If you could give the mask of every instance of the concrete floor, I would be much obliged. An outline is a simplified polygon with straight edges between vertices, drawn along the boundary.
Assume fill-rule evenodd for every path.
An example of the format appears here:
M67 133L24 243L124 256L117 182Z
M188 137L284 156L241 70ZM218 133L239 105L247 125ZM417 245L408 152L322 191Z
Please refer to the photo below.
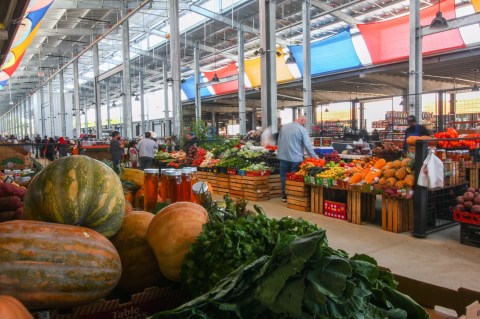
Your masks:
M316 224L327 231L327 237L330 245L335 248L344 250L350 254L361 253L367 254L376 259L379 265L390 269L393 273L455 290L462 287L480 292L480 248L473 247L460 244L459 239L460 229L459 225L431 234L425 239L414 238L409 232L398 234L385 231L379 226L365 223L358 225L317 214L288 209L285 203L281 202L280 197L269 201L257 203L270 217L279 218L286 216L305 219Z

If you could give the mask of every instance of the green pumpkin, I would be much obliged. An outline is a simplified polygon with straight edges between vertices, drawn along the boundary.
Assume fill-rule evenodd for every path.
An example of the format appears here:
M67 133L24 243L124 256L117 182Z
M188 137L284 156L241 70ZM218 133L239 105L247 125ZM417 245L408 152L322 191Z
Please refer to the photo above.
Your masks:
M48 165L45 169L35 176L28 188L24 200L24 215L26 219L81 226L93 229L107 237L112 237L120 228L123 220L125 209L125 201L121 181L115 172L102 162L85 156L70 156L56 160Z

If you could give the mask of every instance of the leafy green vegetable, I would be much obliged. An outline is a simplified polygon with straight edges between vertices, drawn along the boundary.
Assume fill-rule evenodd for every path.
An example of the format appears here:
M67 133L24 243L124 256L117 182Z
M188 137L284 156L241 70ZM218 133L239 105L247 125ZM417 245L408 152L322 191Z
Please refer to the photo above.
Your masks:
M239 203L235 204L227 198L227 210L211 214L211 219L218 219L219 213L224 222L215 222L206 224L203 231L191 248L185 259L182 271L182 277L192 295L197 295L205 292L212 288L217 282L239 267L260 257L271 253L275 246L278 238L281 234L300 235L313 232L318 229L315 225L301 219L282 218L281 220L270 219L258 208L257 214L244 212L246 203ZM235 216L244 216L239 218Z
M185 304L176 309L156 314L151 319L169 318L174 319L182 318L228 319L232 318L243 319L288 319L327 318L380 319L427 319L428 315L423 308L408 297L395 290L395 286L390 273L378 269L374 260L368 257L361 255L350 258L342 251L332 249L326 245L325 230L319 230L312 233L297 237L286 234L279 234L277 243L270 256L262 256L250 263L240 267L221 280L208 292Z

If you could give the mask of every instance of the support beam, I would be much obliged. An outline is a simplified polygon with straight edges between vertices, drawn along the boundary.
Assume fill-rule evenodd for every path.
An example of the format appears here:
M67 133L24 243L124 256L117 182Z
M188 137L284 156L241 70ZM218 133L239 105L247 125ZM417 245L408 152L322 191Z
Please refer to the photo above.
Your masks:
M27 99L28 116L29 128L29 134L32 139L33 139L33 133L34 135L33 128L33 119L32 100L32 96L28 96ZM38 133L38 128L37 131Z
M84 0L80 1L76 0L55 0L52 4L51 9L59 9L64 10L73 9L94 10L103 9L120 10L125 9L125 4L117 0L104 0L100 1L96 0ZM165 1L153 1L144 9L161 10L168 10ZM135 1L128 1L127 6L128 9L133 9L138 7L138 1L134 0ZM181 3L182 8L184 8L186 4Z
M187 6L189 10L198 14L216 21L222 22L227 25L231 26L237 29L243 28L244 31L256 35L260 34L259 33L256 29L248 26L244 26L240 23L220 14L218 14L201 7L194 4L191 4Z
M110 77L123 71L124 68L123 63L122 65L118 65L118 66L111 69L103 73L98 76L98 81L100 82Z
M420 31L421 36L425 36L438 33L463 27L471 25L480 23L480 13L475 13L469 15L448 20L447 19L448 26L438 29L431 29L429 25L421 27L421 33Z
M422 75L423 71L422 60L422 42L420 20L420 0L410 0L410 44L409 67L409 93L408 91L409 100L410 114L414 114L418 121L420 120L422 112Z
M79 64L78 59L74 61L73 65L73 69L74 95L74 99L75 119L76 137L79 138L81 133L81 128L80 95L79 76Z
M130 57L129 29L129 22L127 18L122 25L122 57L124 69L123 72L123 92L124 94L122 98L123 124L123 131L122 135L126 138L133 138L132 115L131 88L131 71L130 66L131 62ZM128 12L124 10L122 12L122 17L128 16Z
M239 116L240 133L243 137L247 134L246 121L246 104L245 81L245 73L244 48L245 42L243 26L238 29L237 33L238 41L238 89L239 111Z
M310 135L312 131L312 124L314 121L312 114L312 97L311 74L311 41L310 32L311 28L310 24L311 16L311 11L310 13L311 5L310 0L306 0L302 2L302 11L303 43L303 54L304 58L303 71L303 105L305 114L308 119L306 126L306 130Z
M178 0L169 0L170 34L171 32L170 45L170 55L172 79L173 79L172 86L172 98L173 120L173 134L179 138L182 137L183 124L182 115L181 88L181 69L180 58L181 54L180 47L180 39L179 14L180 10Z
M438 99L437 112L438 116L437 121L437 131L439 132L444 131L444 100L445 92L441 91L440 91L436 94L438 94Z
M261 55L261 90L262 112L262 129L265 130L266 128L271 126L271 130L272 134L277 133L277 122L276 118L277 108L277 93L276 70L276 0L259 0L260 37L261 48L263 52Z
M65 137L67 136L66 127L66 114L65 105L64 84L64 71L62 70L59 74L59 94L60 110L61 128L62 136Z
M310 0L312 5L325 11L330 11L332 12L329 14L347 23L351 26L353 27L363 22L360 21L347 14L344 13L339 10L332 11L330 10L332 10L336 9L325 3L318 0Z
M168 81L167 83L168 74L167 65L166 61L164 61L162 66L163 72L163 84L164 100L165 120L166 126L165 133L168 138L172 135L171 128L170 120L169 105L169 97L168 99L169 92Z
M50 137L54 137L55 135L55 118L53 100L53 81L49 81L48 83L49 101L49 109L50 113L49 117L50 123Z
M106 84L105 82L106 90L106 99L107 117L107 127L110 131L111 127L111 117L110 94L110 84L109 79L106 79Z
M94 36L100 32L95 32L95 29L87 28L56 28L54 29L40 29L37 34L37 37L43 37L64 36Z
M144 76L143 71L139 71L139 78L140 94L139 92L140 97L140 101L141 119L141 130L140 134L144 135L148 130L147 127L147 123L145 120L145 112L144 93Z
M200 55L199 44L197 40L194 45L194 71L195 93L195 118L197 123L202 120L201 119L202 115L202 110L200 88L201 79L200 74Z
M94 75L93 81L95 106L95 121L96 137L101 139L102 135L102 122L101 99L101 92L99 80L100 71L99 66L100 65L98 44L92 48L93 71Z
M43 86L38 92L39 95L40 113L41 126L42 138L47 134L45 124L46 118L44 106L44 97Z

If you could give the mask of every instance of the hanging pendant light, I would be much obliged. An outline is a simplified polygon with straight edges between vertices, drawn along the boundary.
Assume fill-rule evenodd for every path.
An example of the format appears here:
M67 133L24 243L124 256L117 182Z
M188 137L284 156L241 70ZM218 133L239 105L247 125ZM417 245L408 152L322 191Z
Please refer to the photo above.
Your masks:
M432 21L430 25L430 28L435 29L439 29L443 28L448 27L448 23L446 19L443 16L441 11L440 10L440 4L441 0L438 0L438 12L437 10L436 16Z

